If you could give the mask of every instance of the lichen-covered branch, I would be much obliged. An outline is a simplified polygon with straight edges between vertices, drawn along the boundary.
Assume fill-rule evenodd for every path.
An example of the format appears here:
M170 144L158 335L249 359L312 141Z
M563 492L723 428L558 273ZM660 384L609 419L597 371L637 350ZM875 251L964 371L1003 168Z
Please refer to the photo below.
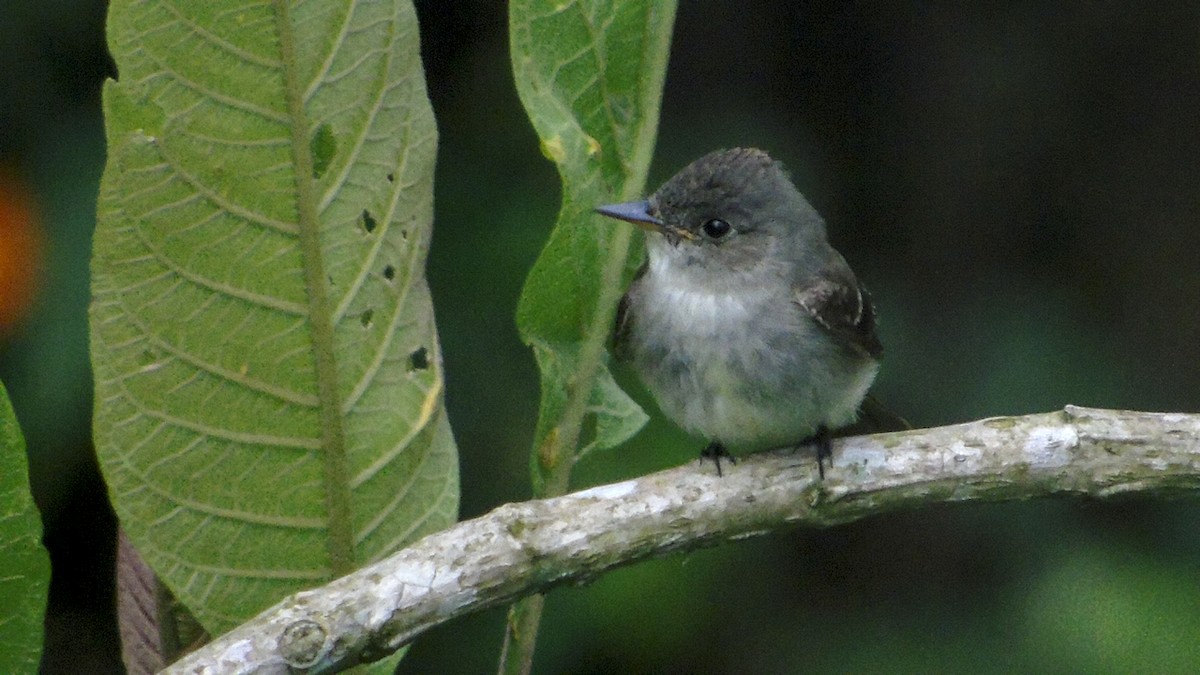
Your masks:
M1061 412L989 419L959 425L851 438L835 442L833 464L824 481L816 480L816 466L810 453L765 453L745 458L718 478L711 464L687 466L555 498L501 506L490 513L425 538L389 558L319 588L294 595L172 666L171 673L277 673L334 671L390 653L435 624L564 583L590 579L611 568L675 550L693 549L794 525L827 526L893 510L949 502L1017 500L1063 493L1100 497L1132 492L1161 494L1200 490L1200 415L1099 410L1069 406Z

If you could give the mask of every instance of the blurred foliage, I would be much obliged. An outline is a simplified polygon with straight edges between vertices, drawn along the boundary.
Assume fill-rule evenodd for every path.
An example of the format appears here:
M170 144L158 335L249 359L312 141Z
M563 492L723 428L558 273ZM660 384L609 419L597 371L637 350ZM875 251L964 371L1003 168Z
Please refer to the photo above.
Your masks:
M1148 409L1200 411L1200 227L1200 28L1195 2L1018 3L995 7L943 1L897 4L706 0L680 4L650 185L716 146L759 145L780 158L830 224L831 237L879 301L885 358L876 392L889 405L919 426L1075 404ZM582 588L551 593L537 661L538 672L1104 672L1200 670L1195 637L1200 634L1200 511L1194 501L1162 502L1129 498L1100 504L1072 500L936 509L887 516L829 530L789 532L620 570ZM461 451L464 517L528 496L527 455L537 411L537 372L512 323L521 283L546 239L559 202L555 172L522 114L510 73L503 2L417 2L427 74L440 133L430 279L446 362L448 407ZM31 316L0 344L0 368L27 436L34 486L54 547L51 622L71 625L74 641L53 643L55 657L103 672L106 591L95 557L103 505L79 483L89 464L84 307L91 213L103 155L96 91L105 68L99 22L103 2L17 0L1 9L0 162L28 181L44 226L45 270ZM500 644L504 611L498 608L431 632L413 647L402 672L491 672ZM693 461L698 447L649 407L653 421L632 443L585 460L575 478L579 486Z
M49 559L41 543L42 526L31 496L24 442L4 386L0 383L0 672L29 672L36 668L41 655L43 640L43 624L50 573Z

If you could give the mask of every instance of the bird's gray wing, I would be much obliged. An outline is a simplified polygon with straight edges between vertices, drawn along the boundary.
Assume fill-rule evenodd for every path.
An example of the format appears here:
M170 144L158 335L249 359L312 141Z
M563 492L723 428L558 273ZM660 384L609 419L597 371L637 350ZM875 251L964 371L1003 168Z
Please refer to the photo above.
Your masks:
M816 274L799 283L794 289L793 302L819 325L850 348L864 355L877 358L882 354L882 346L876 331L876 317L874 305L868 292L857 280L847 264L835 253L829 263Z

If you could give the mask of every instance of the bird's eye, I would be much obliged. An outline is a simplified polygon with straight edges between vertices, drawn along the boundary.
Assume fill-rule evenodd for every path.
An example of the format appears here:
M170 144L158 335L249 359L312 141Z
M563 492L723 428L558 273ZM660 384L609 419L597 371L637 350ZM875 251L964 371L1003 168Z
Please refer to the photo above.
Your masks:
M705 222L702 227L704 234L713 239L718 239L723 237L729 233L732 229L728 222L720 219L710 219Z

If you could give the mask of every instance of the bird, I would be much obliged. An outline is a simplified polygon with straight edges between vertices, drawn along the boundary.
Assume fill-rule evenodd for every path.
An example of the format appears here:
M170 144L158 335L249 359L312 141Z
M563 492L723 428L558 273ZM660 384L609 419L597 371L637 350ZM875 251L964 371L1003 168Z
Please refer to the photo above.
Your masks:
M722 458L734 463L738 454L783 447L815 446L819 478L824 479L826 460L832 461L831 431L852 423L878 371L882 350L872 298L841 255L829 244L824 220L795 186L782 164L758 148L737 148L713 151L686 166L645 199L596 207L595 212L645 228L646 259L618 305L613 345L616 358L632 365L666 417L687 432L708 440L700 458L712 460L720 477Z

